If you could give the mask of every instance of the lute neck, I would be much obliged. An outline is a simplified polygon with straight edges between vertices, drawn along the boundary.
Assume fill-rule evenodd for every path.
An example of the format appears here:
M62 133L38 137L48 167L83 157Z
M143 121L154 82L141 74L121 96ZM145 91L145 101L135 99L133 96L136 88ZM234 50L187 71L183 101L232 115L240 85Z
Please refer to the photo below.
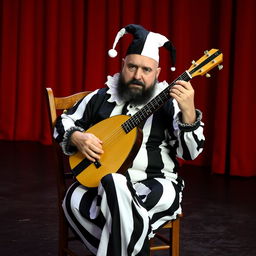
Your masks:
M176 81L181 80L188 81L192 78L189 72L187 71L186 71L183 73L176 79L171 83L161 92L155 97L150 101L141 109L135 114L128 119L127 121L122 124L122 127L126 133L130 132L132 129L139 126L141 122L145 121L148 117L161 107L162 107L167 100L171 98L169 92L171 88L175 83Z

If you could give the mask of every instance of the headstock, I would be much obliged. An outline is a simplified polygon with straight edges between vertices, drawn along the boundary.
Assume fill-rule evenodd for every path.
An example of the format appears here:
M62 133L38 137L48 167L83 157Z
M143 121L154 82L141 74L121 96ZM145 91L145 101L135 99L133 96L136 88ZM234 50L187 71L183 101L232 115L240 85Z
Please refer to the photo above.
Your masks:
M219 70L223 68L223 66L221 65L219 65L223 60L223 54L217 49L212 49L209 51L205 51L203 56L197 61L192 61L192 64L188 71L190 73L191 77L194 77L199 75L203 76L202 75L206 74L206 77L210 77L210 76L207 72L217 66L218 64Z

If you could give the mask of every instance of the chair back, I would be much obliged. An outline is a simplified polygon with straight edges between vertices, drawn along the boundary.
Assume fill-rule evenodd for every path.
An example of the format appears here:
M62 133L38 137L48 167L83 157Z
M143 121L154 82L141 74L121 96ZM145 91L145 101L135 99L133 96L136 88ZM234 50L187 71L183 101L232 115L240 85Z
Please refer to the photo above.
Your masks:
M77 102L85 96L92 92L90 91L85 91L73 94L68 96L62 97L58 97L54 96L54 94L52 88L46 88L46 92L47 98L49 115L51 123L51 127L53 128L56 122L57 116L57 112L60 110L65 111L65 110L70 108Z

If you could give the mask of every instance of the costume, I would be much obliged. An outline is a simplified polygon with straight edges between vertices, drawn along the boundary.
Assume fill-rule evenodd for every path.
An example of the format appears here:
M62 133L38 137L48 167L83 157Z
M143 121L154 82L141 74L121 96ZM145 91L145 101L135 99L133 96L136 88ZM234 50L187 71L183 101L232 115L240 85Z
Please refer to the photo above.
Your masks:
M185 183L177 174L178 164L176 157L191 160L198 156L202 151L204 141L202 115L200 111L196 109L196 121L192 124L182 124L181 119L181 113L176 99L170 99L160 108L151 115L141 126L143 133L142 145L131 166L124 175L118 173L108 174L102 178L97 188L88 188L75 182L69 189L63 203L63 208L68 221L89 250L97 256L144 256L149 255L149 239L153 237L156 230L170 220L175 218L181 211L182 191ZM62 147L65 154L73 154L77 149L70 144L70 137L74 131L85 131L91 126L109 117L122 114L133 115L143 107L143 105L133 105L123 100L120 96L117 89L120 73L108 77L107 87L94 91L83 99L57 119L54 136ZM109 52L110 57L115 57L117 53L114 48L119 39L126 33L134 34L134 39L127 51L127 55L132 54L141 55L159 61L158 48L162 46L171 51L171 57L174 65L175 59L175 50L170 41L162 35L150 32L138 25L130 24L118 32L113 47ZM152 99L168 86L165 81L156 84Z
M178 103L174 100L169 100L164 106L147 119L143 126L143 142L131 168L126 172L126 176L119 174L109 174L103 178L98 188L88 189L76 183L70 188L64 201L63 206L67 219L88 248L95 254L102 256L107 255L148 255L148 238L152 237L155 231L169 220L174 219L181 211L180 203L182 198L183 181L177 174L178 163L176 157L190 160L195 158L202 150L204 141L203 130L203 124L201 120L201 112L197 109L197 121L191 125L185 125L180 122ZM119 73L112 77L108 75L107 87L94 91L68 111L58 118L54 135L56 140L60 142L66 154L72 154L75 149L69 145L69 137L74 130L86 130L93 124L111 116L120 114L124 111L125 103L118 97L117 88ZM126 109L127 115L133 115L143 106L133 106L129 104ZM153 97L167 86L167 82L157 83Z

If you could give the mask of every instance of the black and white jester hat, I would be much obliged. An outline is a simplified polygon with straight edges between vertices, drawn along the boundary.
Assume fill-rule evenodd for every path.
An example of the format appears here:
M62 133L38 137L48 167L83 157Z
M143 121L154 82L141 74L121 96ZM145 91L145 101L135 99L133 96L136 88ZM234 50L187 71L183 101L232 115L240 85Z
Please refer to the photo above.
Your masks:
M130 24L123 28L117 33L115 40L113 44L113 48L108 51L108 55L113 58L117 56L117 52L115 48L120 38L124 35L128 33L132 34L134 38L128 48L126 55L133 54L138 54L144 56L149 57L159 62L159 47L164 47L170 51L171 59L173 67L170 70L175 71L176 54L176 50L171 41L170 41L164 36L158 33L151 32L147 30L143 27L139 25L134 24Z

